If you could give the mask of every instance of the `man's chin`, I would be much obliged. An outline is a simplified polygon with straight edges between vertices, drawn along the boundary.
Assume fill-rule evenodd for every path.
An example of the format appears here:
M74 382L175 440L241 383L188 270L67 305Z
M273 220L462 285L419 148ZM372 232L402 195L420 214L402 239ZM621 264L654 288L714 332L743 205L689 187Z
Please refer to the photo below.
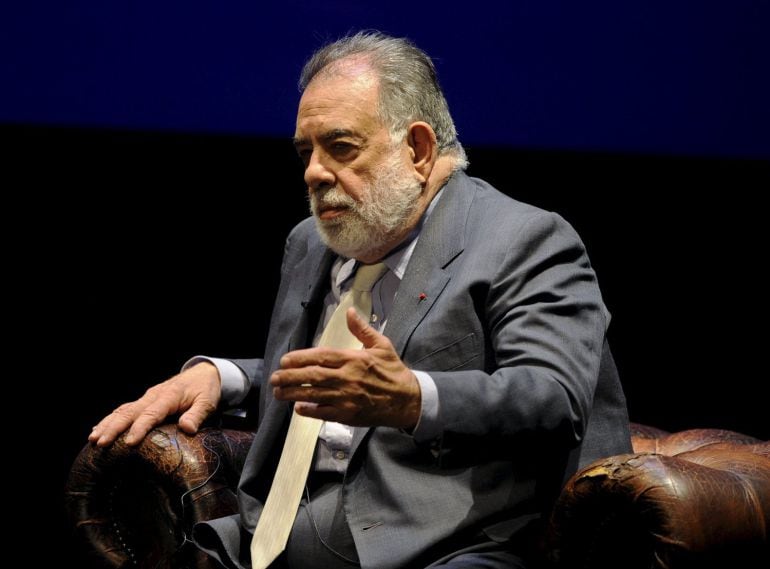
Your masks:
M374 249L370 240L365 243L351 243L341 239L336 235L334 231L328 231L338 224L333 224L321 223L317 223L317 230L321 239L326 246L339 255L348 258L356 258L365 257Z

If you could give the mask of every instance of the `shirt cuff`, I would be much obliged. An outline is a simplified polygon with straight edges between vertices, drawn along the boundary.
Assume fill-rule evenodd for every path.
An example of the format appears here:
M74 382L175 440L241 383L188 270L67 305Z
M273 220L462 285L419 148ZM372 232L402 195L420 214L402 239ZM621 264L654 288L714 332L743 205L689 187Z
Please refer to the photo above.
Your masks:
M249 391L250 386L249 381L245 373L234 363L226 359L210 357L200 355L190 358L182 367L182 371L202 362L208 362L214 365L217 369L220 377L221 385L221 398L222 402L225 407L234 407L240 404L246 397Z
M433 379L427 372L412 370L419 384L421 391L421 414L417 424L411 434L417 442L426 442L439 436L441 431L438 423L439 403L437 388Z

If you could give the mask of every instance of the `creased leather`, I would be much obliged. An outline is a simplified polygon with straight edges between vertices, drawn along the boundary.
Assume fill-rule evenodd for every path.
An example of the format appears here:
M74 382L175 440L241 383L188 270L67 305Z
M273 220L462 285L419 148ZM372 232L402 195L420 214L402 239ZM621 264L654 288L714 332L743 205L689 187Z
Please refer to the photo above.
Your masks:
M185 540L195 522L234 513L237 508L235 490L253 434L249 432L232 430L204 429L195 436L187 436L174 425L167 425L153 430L137 448L131 448L120 438L109 448L101 449L89 444L84 447L73 464L65 490L65 504L73 529L73 538L80 542L88 567L123 568L134 567L172 568L213 567L196 548Z
M770 444L739 433L712 429L694 429L671 434L652 428L636 426L631 432L635 453L615 456L592 463L569 480L553 510L548 538L550 562L559 567L609 567L669 569L720 567L768 567L768 523L770 519Z

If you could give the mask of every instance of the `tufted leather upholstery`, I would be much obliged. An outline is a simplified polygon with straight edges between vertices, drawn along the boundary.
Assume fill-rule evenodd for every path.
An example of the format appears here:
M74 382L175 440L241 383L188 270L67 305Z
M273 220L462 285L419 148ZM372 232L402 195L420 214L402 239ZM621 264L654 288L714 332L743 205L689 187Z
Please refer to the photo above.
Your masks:
M632 425L633 454L619 455L595 462L571 478L556 503L549 528L549 557L559 567L647 569L722 568L770 568L770 444L729 430L695 429L670 434L655 428Z
M556 504L546 534L546 552L552 565L563 568L679 569L683 568L770 568L768 529L770 525L770 444L731 431L695 429L670 434L653 427L632 424L634 454L620 455L597 461L570 478ZM66 503L75 539L81 542L85 567L113 568L196 569L215 567L185 539L195 522L232 513L236 511L235 487L253 436L250 432L222 429L205 429L191 438L168 424L153 431L137 448L129 448L120 440L107 450L86 445L74 462L66 490Z
M216 566L186 540L194 522L236 513L237 509L235 490L254 433L225 429L205 429L191 437L178 430L176 425L166 425L153 430L137 448L129 447L120 439L107 450L87 444L73 463L65 492L65 504L73 529L73 538L79 541L84 557L82 564L96 568L212 569Z

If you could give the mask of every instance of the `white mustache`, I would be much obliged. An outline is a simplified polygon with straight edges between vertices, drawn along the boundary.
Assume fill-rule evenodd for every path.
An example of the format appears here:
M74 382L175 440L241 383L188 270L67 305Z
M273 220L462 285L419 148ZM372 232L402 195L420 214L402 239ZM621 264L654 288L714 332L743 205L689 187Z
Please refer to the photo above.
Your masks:
M339 188L335 187L324 190L317 191L311 194L311 204L314 212L331 207L356 207L356 201Z

